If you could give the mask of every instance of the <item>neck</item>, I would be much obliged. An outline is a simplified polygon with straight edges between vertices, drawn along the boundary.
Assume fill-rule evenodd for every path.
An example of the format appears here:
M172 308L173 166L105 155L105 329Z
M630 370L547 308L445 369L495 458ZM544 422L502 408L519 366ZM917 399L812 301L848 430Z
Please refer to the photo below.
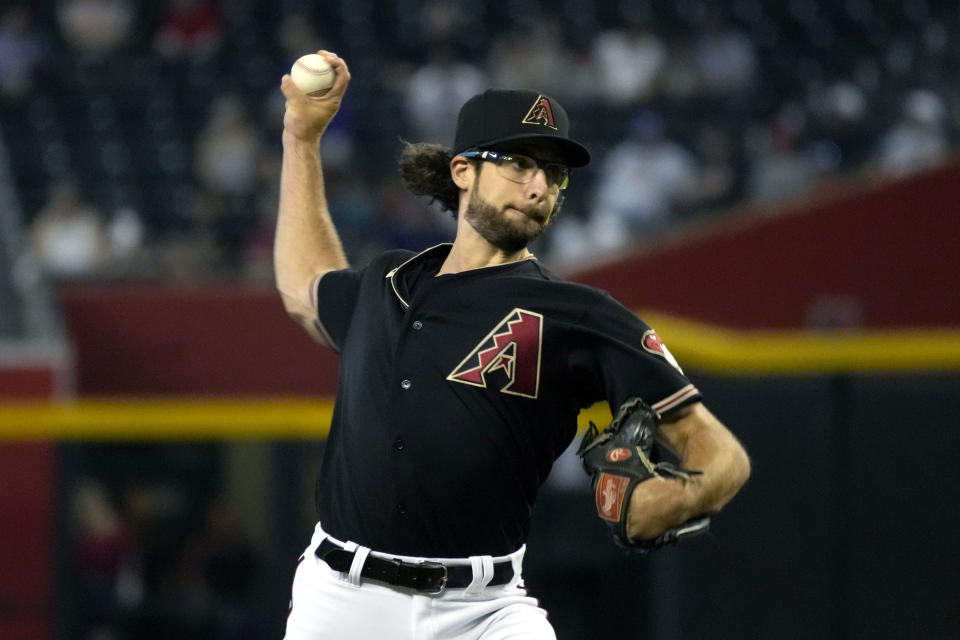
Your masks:
M533 257L534 256L526 247L516 252L505 252L492 245L481 236L468 224L460 224L456 237L449 253L437 275L442 275L510 263Z

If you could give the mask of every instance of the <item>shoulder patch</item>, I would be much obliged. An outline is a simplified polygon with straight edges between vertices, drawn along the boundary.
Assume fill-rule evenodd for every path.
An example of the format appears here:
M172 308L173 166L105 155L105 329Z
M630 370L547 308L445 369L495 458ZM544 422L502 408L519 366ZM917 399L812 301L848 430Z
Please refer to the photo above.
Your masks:
M642 341L643 347L646 351L662 357L682 374L682 369L677 361L672 355L654 329L649 329L643 333Z

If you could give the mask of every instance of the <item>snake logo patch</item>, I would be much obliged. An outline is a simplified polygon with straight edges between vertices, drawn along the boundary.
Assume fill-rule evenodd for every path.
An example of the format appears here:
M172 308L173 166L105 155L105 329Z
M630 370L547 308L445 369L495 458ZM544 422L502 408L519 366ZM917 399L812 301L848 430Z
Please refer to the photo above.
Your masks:
M497 371L506 376L508 382L500 388L500 392L536 399L538 395L540 372L543 315L516 307L466 356L448 376L447 380L485 388L488 384L487 376Z
M684 373L677 361L664 344L660 336L653 329L649 329L642 335L642 340L643 348L647 351L662 357L682 374Z
M541 94L535 101L522 121L522 124L537 124L549 127L554 130L558 129L555 122L550 101Z

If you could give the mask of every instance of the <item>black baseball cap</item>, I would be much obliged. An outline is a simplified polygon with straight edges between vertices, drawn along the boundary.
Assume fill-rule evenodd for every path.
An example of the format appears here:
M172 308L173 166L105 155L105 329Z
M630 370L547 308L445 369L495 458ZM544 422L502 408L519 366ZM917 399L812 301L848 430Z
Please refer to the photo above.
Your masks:
M455 155L469 150L480 149L509 149L510 145L504 143L534 143L551 147L557 152L561 161L569 167L582 167L590 162L590 152L581 144L569 138L569 121L566 112L558 102L545 94L531 90L516 90L490 89L471 98L460 108L453 150Z

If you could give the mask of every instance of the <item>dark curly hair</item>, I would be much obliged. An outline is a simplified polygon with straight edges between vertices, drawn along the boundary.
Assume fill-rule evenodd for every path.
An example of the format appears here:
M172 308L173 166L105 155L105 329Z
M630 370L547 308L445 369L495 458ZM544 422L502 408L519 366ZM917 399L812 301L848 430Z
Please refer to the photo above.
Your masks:
M459 207L460 190L450 176L450 163L453 157L453 152L440 144L432 143L411 143L404 140L398 163L400 174L408 189L416 195L429 196L446 210L451 211L455 218Z

